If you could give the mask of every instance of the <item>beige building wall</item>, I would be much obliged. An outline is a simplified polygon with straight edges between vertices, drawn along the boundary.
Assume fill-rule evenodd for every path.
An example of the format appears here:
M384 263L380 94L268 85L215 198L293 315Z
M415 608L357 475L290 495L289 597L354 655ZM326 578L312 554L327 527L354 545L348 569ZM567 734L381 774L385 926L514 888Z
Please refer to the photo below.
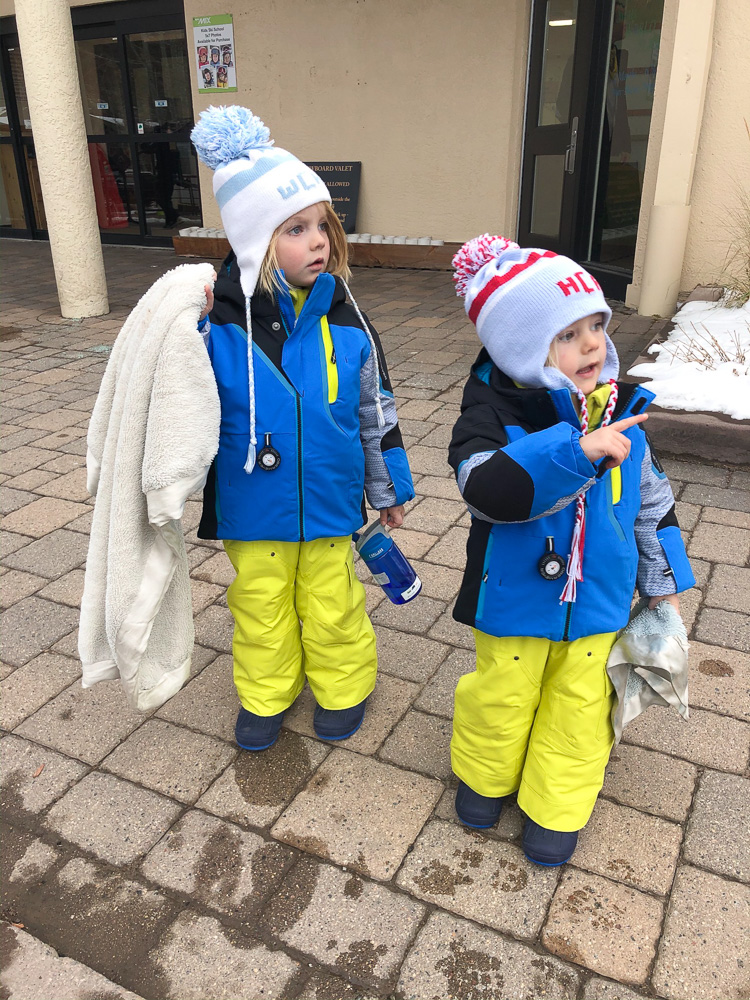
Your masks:
M357 223L358 231L461 241L489 230L515 234L526 75L529 5L515 0L466 0L459 4L445 0L376 0L323 0L260 2L185 0L189 52L192 57L192 18L217 13L233 13L238 89L226 101L247 105L268 124L275 142L305 160L361 160L362 176ZM205 225L220 224L207 169L200 168ZM195 68L192 69L193 103L196 113L217 100L218 95L198 95Z
M742 198L750 199L750 42L750 3L746 0L717 0L714 24L713 51L705 101L702 126L693 182L691 217L683 270L682 289L691 289L697 284L713 283L720 279L733 227L741 216ZM750 220L745 216L745 236L747 240Z
M745 0L716 0L709 67L688 203L690 207L680 286L683 291L692 290L696 285L718 283L721 279L734 225L741 216L742 199L750 199L750 90L747 83L750 66L747 41L750 37L750 4ZM679 170L679 162L660 155L678 19L692 16L690 5L683 0L666 0L647 161L644 179L633 279L627 298L629 305L638 306L644 277L643 270L651 210L657 189L669 190L671 178L658 172L665 162Z

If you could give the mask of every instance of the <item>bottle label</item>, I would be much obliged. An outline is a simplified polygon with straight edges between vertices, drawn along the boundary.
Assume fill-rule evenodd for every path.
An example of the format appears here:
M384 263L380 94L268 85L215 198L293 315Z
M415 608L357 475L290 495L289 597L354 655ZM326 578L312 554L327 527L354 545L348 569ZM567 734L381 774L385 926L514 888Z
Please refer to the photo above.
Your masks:
M374 581L381 586L383 586L389 583L390 579L386 573L373 573L372 576Z
M404 601L408 600L417 594L422 586L421 581L417 575L414 581L401 595Z

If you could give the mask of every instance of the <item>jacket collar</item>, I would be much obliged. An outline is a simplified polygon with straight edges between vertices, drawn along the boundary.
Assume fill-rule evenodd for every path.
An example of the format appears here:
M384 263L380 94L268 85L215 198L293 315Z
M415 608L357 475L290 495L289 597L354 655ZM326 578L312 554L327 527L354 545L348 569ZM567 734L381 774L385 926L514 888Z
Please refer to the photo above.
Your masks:
M520 387L494 364L487 351L483 347L471 370L475 392L484 393L488 389L501 397L504 410L508 411L522 424L535 429L542 429L560 421L562 413L565 420L569 409L572 418L568 421L576 424L578 420L568 389L525 388ZM637 384L618 381L618 400L612 416L613 421L645 411L655 397L653 393ZM555 405L556 398L560 405Z

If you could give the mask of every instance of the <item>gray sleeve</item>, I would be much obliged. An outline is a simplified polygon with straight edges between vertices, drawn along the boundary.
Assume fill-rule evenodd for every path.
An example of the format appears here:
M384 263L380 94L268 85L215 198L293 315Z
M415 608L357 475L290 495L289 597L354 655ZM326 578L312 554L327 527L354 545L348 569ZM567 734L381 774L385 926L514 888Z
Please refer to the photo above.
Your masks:
M383 428L379 426L374 388L378 377L375 355L372 350L360 373L360 436L364 452L365 466L365 490L368 502L373 509L382 510L396 505L396 492L382 454L381 441L384 436L397 425L395 401L392 395L381 392L381 406L385 420Z
M668 480L664 474L656 471L650 449L647 443L641 469L641 508L635 520L634 530L639 556L637 575L637 587L641 595L650 597L676 593L677 588L674 576L657 534L662 522L674 508L674 497Z

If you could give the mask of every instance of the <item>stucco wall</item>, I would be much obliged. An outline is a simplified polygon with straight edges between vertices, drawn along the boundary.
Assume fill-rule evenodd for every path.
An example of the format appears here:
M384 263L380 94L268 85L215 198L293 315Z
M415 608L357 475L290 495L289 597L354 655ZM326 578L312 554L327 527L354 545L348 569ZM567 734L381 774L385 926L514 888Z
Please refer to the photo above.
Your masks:
M641 201L634 259L633 280L628 290L627 301L629 305L637 306L643 277L643 265L650 212L654 199L664 126L668 87L670 77L678 11L679 0L665 0L657 70L646 160L642 186Z
M680 285L685 292L699 285L720 282L730 240L730 229L740 212L741 192L750 197L750 93L747 82L750 63L747 41L750 36L750 4L745 0L716 0L711 58L689 199L690 215ZM629 304L638 306L643 278L643 263L651 207L656 190L667 95L678 18L685 15L678 0L666 0L647 161L644 180L633 280L627 299ZM669 188L669 177L658 177L661 191Z
M220 13L233 13L239 93L228 95L229 101L246 104L267 123L276 142L305 160L362 160L362 177L357 225L360 231L461 240L489 229L512 234L515 230L527 55L528 5L512 0L466 0L461 4L437 0L309 0L302 6L294 0L213 3L185 0L189 48L192 56L192 17ZM205 223L219 223L208 171L201 169ZM215 95L199 95L193 70L193 102L196 112L217 101Z
M715 16L712 58L706 95L701 133L693 180L691 217L683 269L682 289L691 289L697 284L711 283L720 279L729 241L729 228L740 212L740 195L750 196L750 69L750 4L745 0L717 0Z

